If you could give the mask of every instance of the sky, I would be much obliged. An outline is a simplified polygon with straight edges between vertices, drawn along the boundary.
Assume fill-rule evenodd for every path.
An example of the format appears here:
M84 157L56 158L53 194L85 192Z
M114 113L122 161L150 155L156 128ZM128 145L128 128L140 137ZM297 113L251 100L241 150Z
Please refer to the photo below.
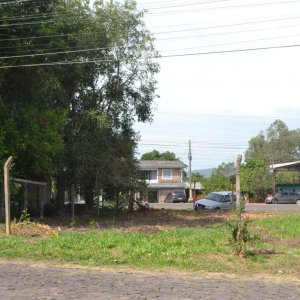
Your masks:
M238 154L244 155L249 140L260 132L265 130L277 119L282 119L290 129L300 128L300 1L276 0L192 0L188 1L178 0L138 0L138 9L147 9L145 16L145 24L155 38L155 46L162 58L158 59L161 69L156 78L158 82L157 93L160 97L155 101L154 115L152 124L137 123L135 128L140 134L137 157L153 150L174 152L177 157L188 163L188 144L191 139L192 161L192 170L216 167L223 162L235 162Z

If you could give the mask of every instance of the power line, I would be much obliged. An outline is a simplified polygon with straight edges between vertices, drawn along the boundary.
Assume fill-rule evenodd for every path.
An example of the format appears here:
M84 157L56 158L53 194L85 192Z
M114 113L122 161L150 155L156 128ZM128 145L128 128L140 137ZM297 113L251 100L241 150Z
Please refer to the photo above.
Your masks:
M63 54L81 52L85 52L101 50L108 50L117 49L114 47L108 47L81 49L77 49L77 47L72 47L68 50L52 52L34 53L33 53L22 55L18 55L0 56L0 59L20 58L25 57L45 56L48 55ZM258 39L247 40L230 42L226 43L220 43L214 44L204 45L197 47L184 48L180 48L168 50L163 50L159 52L170 52L186 50L190 50L199 49L218 46L223 46L237 44L248 43L252 42L272 40L277 39L288 38L298 36L300 35L300 32L299 34L287 35ZM53 48L37 49L33 49L30 51L52 50L52 51L56 50L65 49L62 47L58 48ZM2 54L8 53L12 53L10 52L2 52ZM25 53L28 50L24 50ZM21 47L23 46L19 46L17 47ZM1 46L0 49L2 49Z
M54 12L56 13L47 13L39 14L25 15L13 16L0 18L0 21L17 20L22 20L38 18L53 17L57 17L71 15L73 14L69 13L60 13Z
M213 7L197 9L189 10L177 10L162 12L153 13L149 12L147 15L151 16L166 15L173 14L192 13L201 11L214 10L224 9L241 8L251 7L260 6L277 5L293 3L299 4L299 1L293 0L289 0L291 1L270 2L259 3L251 4L237 5L227 6Z
M177 30L168 31L156 32L151 33L155 35L170 33L175 33L189 31L201 30L218 28L231 27L248 25L255 24L273 22L291 20L300 18L300 16L294 16L292 17L278 18L266 20L253 21L245 22L230 24L211 26L200 27L187 29ZM100 31L95 31L97 32L84 32L76 34L62 34L52 35L34 36L24 37L12 38L0 39L0 43L2 41L8 42L6 41L16 41L23 40L40 39L58 37L64 37L75 36L88 35L86 36L102 33L104 33Z
M192 116L197 117L221 118L230 118L234 119L239 118L237 119L243 118L241 119L259 118L263 119L268 118L272 119L277 118L299 118L299 116L298 114L292 115L291 114L287 115L277 116L271 116L263 115L265 116L257 115L241 115L215 114L211 114L191 113L177 113L163 112L159 112L158 115L162 115L164 116L169 115L177 117L179 116L192 117Z
M222 54L232 53L243 52L255 51L266 50L277 49L290 48L299 47L300 45L300 44L295 44L293 45L269 46L270 47L260 47L252 48L240 49L224 50L220 51L200 52L196 53L180 54L168 55L164 55L157 57L147 57L150 58L154 59L163 58L181 57L196 56L201 55ZM94 59L96 60L76 61L55 62L49 63L28 64L14 65L0 66L0 69L4 69L22 67L33 67L42 66L63 65L74 64L95 63L108 62L117 61L114 59L115 60L108 59L104 60L98 59Z
M50 55L64 54L73 53L91 52L102 50L105 49L103 50L110 49L108 48L91 48L93 49L88 49L70 50L58 52L39 53L35 54L19 55L12 56L8 56L0 57L0 61L2 59L21 58L30 57L34 57ZM113 48L109 48L111 49L113 49Z
M102 33L100 32L94 32L92 33L67 34L52 35L33 37L22 38L0 39L0 43L2 41L15 41L26 40L46 38L60 37L81 36L88 36L93 34L94 35L97 33ZM240 42L236 42L217 44L203 46L199 47L187 48L171 50L169 51L186 50L196 48L201 48L215 46L233 44L244 43L249 41L242 41ZM200 36L217 35L221 35L235 33L241 33L253 31L265 30L269 30L274 29L274 28L269 29L269 28L265 29L259 29L243 31L233 32L217 33L202 35ZM16 46L0 47L0 49L5 49L24 48L24 45L18 45ZM282 36L274 38L270 38L250 40L251 41L255 41L275 39L283 37L287 37L296 36L298 35L291 35L287 36ZM37 44L39 45L31 44L25 46L27 47L46 46L50 44L51 40L49 43ZM275 28L280 28L284 28L288 27L299 26L300 24L294 24L296 25L279 26ZM189 35L188 37L184 37L168 38L169 39L173 39L190 38ZM225 27L226 25L222 25L224 26L205 27L208 28ZM235 24L232 24L230 25L227 26L235 26ZM241 24L236 24L237 25L242 25L243 23L239 23ZM69 43L73 42L73 41L68 41L68 44ZM190 36L193 37L197 37L198 35L196 36ZM74 42L78 42L77 40L73 40L75 41ZM40 49L36 50L40 52ZM163 39L157 39L160 40L165 40ZM4 52L7 53L12 53L10 52ZM248 23L253 23L254 22L250 22ZM50 50L54 50L55 48L54 49L50 49ZM269 21L273 21L275 20L271 20ZM168 51L164 51L162 52L166 52ZM35 51L35 49L32 50ZM25 49L24 52L26 51Z
M161 50L159 51L160 53L165 52L172 52L186 50L190 50L206 48L220 46L225 46L229 45L238 44L248 43L262 41L273 40L278 39L295 37L300 35L300 33L298 34L288 35L284 35L280 36L272 37L257 39L247 40L237 41L222 43L211 44L207 45L203 45L198 47L182 48L173 49L167 50Z
M171 1L152 1L148 3L144 3L139 5L139 3L136 3L143 8L147 8L145 7L149 6L158 5L153 7L160 7L162 5L168 5L166 4L171 3L172 5L179 2L179 3L179 5L183 5L180 2L182 2L182 1L183 0L175 0ZM192 4L196 3L201 4L201 3L205 4L210 3L219 2L221 1L212 0L210 1L206 1L198 2L200 1L193 2L189 2L184 4ZM231 0L224 0L220 2L227 1L233 1ZM186 2L187 1L183 1L184 2Z
M239 34L243 33L254 32L270 30L277 29L295 27L300 25L300 24L289 24L291 25L279 26L271 28L260 28L244 30L237 31L225 32L212 33L202 34L187 36L179 36L174 37L162 38L156 39L157 41L172 40L186 39L200 37L216 36L221 35Z
M16 68L21 67L32 67L51 66L65 65L80 64L88 64L93 63L110 62L116 61L118 60L106 59L97 59L91 60L93 59L87 59L89 60L83 59L85 60L64 61L52 62L46 63L28 64L14 65L4 66L0 66L0 69Z
M6 28L13 27L33 25L38 25L43 24L56 22L56 20L52 19L47 19L49 20L44 20L28 22L8 23L10 24L1 24L0 27ZM69 20L73 19L74 20L77 22L81 20L80 19L79 16L75 16L75 15L72 17L68 17Z
M218 51L201 52L193 53L180 54L168 55L161 55L160 58L165 58L180 57L195 56L202 55L221 54L231 53L244 52L255 51L266 50L277 49L290 48L299 47L300 45L300 44L296 44L292 45L282 45L278 46L260 47L251 48L239 49L226 50Z
M200 1L195 2L180 4L175 5L161 6L157 6L145 8L150 11L152 10L161 9L172 8L183 7L190 6L201 5L223 2L227 2L232 0L213 0L211 1L204 1L198 2Z
M90 35L94 35L100 33L104 33L100 31L95 31L93 32L85 32L74 34L62 34L52 35L34 36L26 37L12 38L0 39L0 41L6 41L4 42L11 41L15 41L28 40L41 39L50 38L59 37L63 37L78 36L85 35L89 36Z
M253 21L245 22L230 24L219 25L202 27L192 28L188 29L176 30L162 32L152 33L155 34L155 35L169 33L175 33L188 31L192 31L209 29L222 28L227 27L231 27L248 25L264 23L274 22L290 20L295 19L299 19L300 17L300 16L294 16L292 17L280 18L265 20Z

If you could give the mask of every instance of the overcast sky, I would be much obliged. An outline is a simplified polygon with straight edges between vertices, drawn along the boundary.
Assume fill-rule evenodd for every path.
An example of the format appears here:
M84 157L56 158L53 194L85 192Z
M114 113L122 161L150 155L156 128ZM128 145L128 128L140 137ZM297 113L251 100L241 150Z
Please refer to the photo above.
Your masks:
M215 167L221 163L235 161L238 154L243 154L251 137L266 129L277 118L283 120L290 129L300 128L300 83L300 1L274 0L219 0L204 0L198 1L168 0L137 0L138 7L148 9L145 19L148 28L156 38L155 44L161 56L169 56L160 58L161 71L157 77L159 98L156 102L153 124L137 124L136 129L140 132L139 155L154 149L173 152L186 163L188 155L188 141L191 140L192 148L192 169L199 169ZM266 50L252 50L250 49L271 48Z

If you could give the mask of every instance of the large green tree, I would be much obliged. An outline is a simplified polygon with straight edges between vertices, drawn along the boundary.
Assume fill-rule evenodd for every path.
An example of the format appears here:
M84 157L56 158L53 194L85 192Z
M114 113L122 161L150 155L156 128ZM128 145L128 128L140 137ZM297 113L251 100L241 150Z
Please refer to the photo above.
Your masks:
M247 193L251 195L256 199L260 195L265 193L271 190L272 184L272 175L269 171L268 165L264 160L260 159L252 159L248 160L241 165L241 188L242 192Z
M293 161L300 159L300 129L293 130L289 130L285 123L280 120L275 120L269 127L265 132L261 132L256 136L250 139L248 148L245 154L246 161L250 159L254 159L263 160L270 164L281 163Z
M90 8L88 1L71 0L65 1L61 0L45 1L15 1L10 5L0 6L1 19L7 26L1 28L1 34L4 38L5 47L0 47L1 60L0 91L1 118L6 120L0 129L0 157L2 161L10 154L16 158L15 172L21 176L44 180L56 178L60 203L63 203L64 191L72 184L76 185L85 196L87 203L92 206L93 198L100 190L113 187L115 192L129 189L132 184L131 175L135 173L134 156L137 138L132 126L136 120L143 122L149 121L152 116L152 105L156 96L155 91L156 82L154 76L159 70L158 65L154 60L157 54L153 46L153 39L143 21L143 11L138 10L134 1L116 2L95 1L94 7Z

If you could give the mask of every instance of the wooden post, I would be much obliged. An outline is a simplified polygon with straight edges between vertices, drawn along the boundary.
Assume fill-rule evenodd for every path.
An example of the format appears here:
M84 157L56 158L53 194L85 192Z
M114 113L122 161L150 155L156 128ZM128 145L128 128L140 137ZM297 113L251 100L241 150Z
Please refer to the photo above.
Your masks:
M192 178L191 163L192 159L191 148L191 140L189 140L189 152L188 156L189 162L189 202L192 202L193 201L192 188L192 180L191 176Z
M11 234L10 217L10 195L9 176L9 172L13 158L14 157L10 156L4 165L4 189L5 207L5 211L6 229L6 234L9 235Z
M71 184L70 191L70 197L71 213L71 214L73 220L75 216L75 203L74 205L75 191L74 184Z
M240 209L241 202L240 195L240 168L242 157L243 156L239 154L237 158L236 165L236 200L237 208Z
M40 215L42 220L44 217L44 208L45 204L46 192L46 185L43 185L42 188L41 204L41 210Z
M24 188L24 210L27 210L28 206L28 185L29 184L25 183Z
M274 196L276 192L276 172L273 168L272 172L273 170L272 175L272 192Z

